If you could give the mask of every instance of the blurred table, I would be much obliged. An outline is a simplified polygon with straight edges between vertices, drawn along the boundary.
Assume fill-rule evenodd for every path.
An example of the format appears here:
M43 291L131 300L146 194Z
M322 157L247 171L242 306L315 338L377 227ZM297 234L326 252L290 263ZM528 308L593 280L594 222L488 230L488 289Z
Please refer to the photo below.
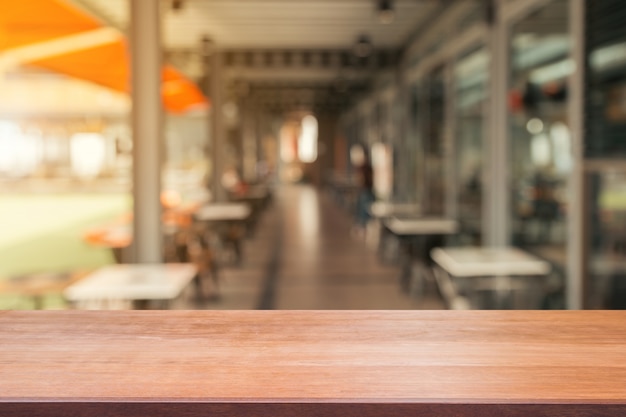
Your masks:
M171 206L164 207L161 218L163 234L165 238L165 260L184 262L186 257L186 233L191 225L193 216L201 206L198 202L190 201ZM85 231L82 239L91 246L110 249L117 263L127 261L124 251L131 245L133 238L133 213L126 213L106 224L93 227Z
M65 289L83 277L85 273L62 273L51 272L47 273L41 273L19 276L0 281L0 294L10 295L31 298L35 309L42 309L45 297L52 294L62 294Z
M252 207L246 203L211 203L203 206L194 213L194 219L198 222L207 224L209 228L215 232L222 243L227 243L231 244L235 253L236 261L239 264L242 260L242 246L241 241L250 225L248 224L253 212Z
M237 193L233 193L229 196L232 200L240 202L246 202L252 205L252 208L255 209L256 205L263 206L267 201L271 195L270 191L268 187L264 185L250 185L243 191Z
M370 205L368 212L372 218L370 222L371 224L367 231L370 235L370 241L373 240L378 248L378 252L381 260L385 261L388 257L387 253L389 233L387 233L387 229L381 224L382 220L398 215L410 215L417 216L421 205L414 203L399 203L384 201L376 201Z
M123 223L121 224L113 224L94 227L86 231L83 236L83 239L91 246L110 249L117 263L122 263L124 260L123 252L132 242L132 225L129 223Z
M262 184L248 185L243 191L237 193L233 193L230 195L230 199L235 202L248 204L252 210L246 223L247 227L247 232L250 236L253 233L261 213L269 205L272 198L272 194L269 186Z
M67 300L87 308L95 307L99 308L101 304L110 301L131 301L136 308L145 308L150 301L160 301L166 304L179 297L196 275L197 269L193 264L124 264L104 267L94 272L65 289L64 294Z
M248 204L242 203L210 203L212 204L207 204L199 208L194 214L194 218L199 221L206 222L217 222L224 221L222 222L235 221L246 221L251 214L251 208Z
M425 217L393 217L384 221L385 227L395 235L403 237L407 237L429 235L438 235L453 234L457 232L459 226L458 221L446 218L423 216Z
M430 254L434 262L453 279L464 278L476 278L487 277L488 279L482 283L472 283L468 284L472 290L481 289L493 290L497 297L497 307L509 306L516 307L512 300L506 301L506 297L510 298L512 291L516 288L513 278L518 277L522 278L547 276L551 270L550 263L520 249L512 247L493 248L489 247L456 247L452 248L434 248ZM454 300L459 295L454 282L439 281L445 298ZM527 286L522 283L518 288L523 289Z
M420 205L416 203L397 203L391 202L377 201L371 204L369 211L372 217L381 219L398 215L417 215L420 209Z
M393 217L383 221L383 225L389 232L398 237L405 251L405 260L400 280L401 286L404 290L411 290L412 278L412 264L413 260L418 260L425 272L430 264L429 253L433 247L441 245L443 236L457 233L459 226L458 221L447 218L423 216L425 217L409 216L407 217Z

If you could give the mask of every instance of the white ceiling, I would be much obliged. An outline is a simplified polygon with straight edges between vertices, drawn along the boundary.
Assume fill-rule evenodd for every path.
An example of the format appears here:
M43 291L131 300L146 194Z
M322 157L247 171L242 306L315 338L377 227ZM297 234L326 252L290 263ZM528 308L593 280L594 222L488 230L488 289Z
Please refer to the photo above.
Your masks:
M197 48L203 35L209 35L219 46L227 48L344 49L350 48L360 34L368 34L376 48L399 47L410 34L428 19L437 4L437 0L397 0L393 2L396 12L396 17L393 23L385 25L378 21L375 12L376 0L183 0L183 8L178 11L171 10L171 0L162 0L164 44L166 49ZM105 21L121 28L128 27L128 0L72 0L96 13Z

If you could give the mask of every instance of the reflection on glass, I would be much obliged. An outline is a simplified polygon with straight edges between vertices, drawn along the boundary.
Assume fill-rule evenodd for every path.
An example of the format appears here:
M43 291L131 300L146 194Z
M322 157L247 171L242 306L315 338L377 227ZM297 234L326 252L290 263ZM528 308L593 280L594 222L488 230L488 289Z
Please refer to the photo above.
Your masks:
M422 174L423 146L421 146L421 135L419 130L422 106L421 99L421 87L417 84L410 89L409 106L408 129L408 135L409 139L406 143L406 152L400 153L399 157L404 159L407 169L407 180L406 184L407 192L407 201L422 203Z
M626 131L626 33L624 25L624 2L620 0L604 0L600 2L586 1L588 63L586 73L586 92L587 98L585 112L588 118L586 125L587 137L585 144L585 157L616 158L626 156L626 142L624 138Z
M589 257L589 269L586 292L586 308L601 308L626 309L626 172L610 172L589 174L587 182L589 190Z
M482 169L482 162L484 127L484 115L483 111L487 93L489 54L487 50L481 49L464 57L457 62L454 71L455 76L456 158L456 181L458 185L458 217L462 225L462 232L470 238L471 243L479 244L481 235Z
M626 69L626 32L624 24L624 2L620 0L604 0L600 2L585 2L587 40L586 44L587 62L585 86L586 90L585 157L589 159L600 158L604 162L591 165L586 184L586 193L588 205L585 219L587 232L586 271L585 308L626 309L626 173L623 168L613 167L607 159L623 159L626 154Z
M571 167L570 136L567 117L567 78L574 69L570 57L571 40L568 27L568 1L556 0L534 12L514 25L511 36L509 108L510 167L512 222L512 243L525 248L550 261L558 273L564 271L566 247L567 182ZM562 301L549 303L545 299L546 307L562 307Z
M423 136L422 141L425 153L424 168L424 176L425 180L424 189L423 210L425 214L436 215L444 215L445 186L444 144L444 120L445 90L443 66L435 70L426 77L425 86L426 115L422 114L421 125Z

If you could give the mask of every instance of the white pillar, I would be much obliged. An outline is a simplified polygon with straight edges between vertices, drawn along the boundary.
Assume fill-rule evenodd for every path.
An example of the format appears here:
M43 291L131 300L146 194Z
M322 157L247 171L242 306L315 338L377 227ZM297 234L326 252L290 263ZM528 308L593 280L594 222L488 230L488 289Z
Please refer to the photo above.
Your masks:
M567 259L566 308L571 309L581 309L584 305L584 275L587 269L584 239L584 215L586 203L584 197L584 169L583 165L584 125L584 92L585 46L584 21L585 5L584 0L570 0L570 30L573 39L571 53L576 69L569 79L568 122L572 133L573 167L569 180L568 226Z
M246 182L256 182L257 178L257 164L258 160L257 143L258 145L256 127L256 111L247 106L244 109L242 128L243 147L243 177Z
M225 132L223 116L223 90L222 67L222 55L219 51L214 50L210 58L210 70L211 130L211 150L212 172L211 189L213 201L222 201L226 200L226 195L221 183L221 177L225 168L224 163L225 156L224 152Z
M133 146L133 194L134 204L132 261L139 263L162 263L161 205L160 201L161 181L161 161L163 144L161 84L161 57L159 1L130 0L130 14L131 18L130 35L132 78L132 92L133 108L132 112Z
M509 34L503 12L504 1L494 1L494 19L490 29L489 44L491 55L489 95L489 110L486 121L488 128L487 144L484 148L485 158L483 204L483 233L485 244L489 246L503 246L510 243L510 195L509 182L510 174L508 166L510 158L509 154L507 93L508 87L509 57L508 52Z

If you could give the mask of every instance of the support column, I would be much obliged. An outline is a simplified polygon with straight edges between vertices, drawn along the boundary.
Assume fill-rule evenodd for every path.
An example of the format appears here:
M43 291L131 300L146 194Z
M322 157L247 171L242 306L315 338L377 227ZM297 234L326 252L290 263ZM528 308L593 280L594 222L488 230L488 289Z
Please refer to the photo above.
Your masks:
M161 58L159 1L131 0L130 5L130 14L131 18L130 35L132 78L132 98L133 102L132 117L133 145L133 231L132 262L141 263L162 263L161 205L160 201L161 183L161 169L163 142L161 84Z
M210 73L211 126L211 150L212 172L211 189L213 201L221 202L226 200L226 194L221 184L221 177L224 171L224 147L226 139L223 116L223 90L222 67L222 55L215 48L210 58Z
M267 121L270 116L267 110L257 107L254 114L255 125L256 145L257 176L257 179L260 179L258 173L259 164L261 161L266 169L269 169L271 162L271 156L265 154L267 149L266 149L267 125ZM278 154L275 160L276 164L273 167L275 176L278 176L280 163L280 158ZM280 140L279 138L276 147L278 153L280 149Z
M489 246L503 246L510 243L510 198L509 181L510 175L508 167L509 160L507 91L508 87L509 56L508 51L509 36L503 12L504 0L493 0L493 21L490 30L489 45L491 53L490 80L489 90L490 94L487 122L488 130L487 140L484 149L485 154L484 159L485 163L483 187L483 233L485 244Z
M570 29L573 41L571 54L576 68L569 80L568 121L571 130L573 165L568 184L569 192L567 235L567 259L566 308L571 309L582 309L584 305L584 275L587 270L587 257L585 253L585 223L584 219L586 203L584 196L584 156L583 152L584 138L584 121L585 41L585 5L584 0L570 0Z
M459 185L458 187L457 147L456 88L455 84L454 69L451 63L448 63L444 70L444 127L443 131L444 149L443 153L445 170L445 190L444 215L450 218L458 218L458 207Z
M243 152L243 177L246 182L256 182L257 178L257 165L258 161L257 154L257 150L258 144L256 128L256 112L249 106L245 106L243 115L242 128Z

